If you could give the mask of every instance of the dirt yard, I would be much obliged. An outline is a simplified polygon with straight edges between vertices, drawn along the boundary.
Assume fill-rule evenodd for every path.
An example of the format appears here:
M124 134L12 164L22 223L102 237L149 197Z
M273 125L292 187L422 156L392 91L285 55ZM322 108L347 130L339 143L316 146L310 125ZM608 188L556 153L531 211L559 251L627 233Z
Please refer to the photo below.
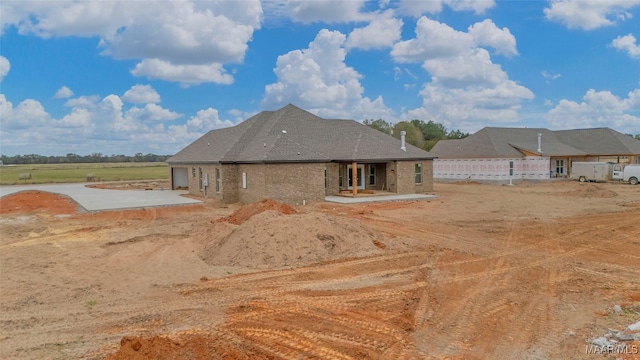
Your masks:
M29 192L4 197L0 202L0 359L543 359L596 359L608 356L588 353L591 340L640 321L640 186L555 181L504 186L467 183L435 185L437 200L350 205L323 203L294 208L268 200L249 206L225 206L211 201L198 205L92 213L79 212L72 200L52 194ZM613 358L640 359L640 342L627 341L627 354L610 354Z

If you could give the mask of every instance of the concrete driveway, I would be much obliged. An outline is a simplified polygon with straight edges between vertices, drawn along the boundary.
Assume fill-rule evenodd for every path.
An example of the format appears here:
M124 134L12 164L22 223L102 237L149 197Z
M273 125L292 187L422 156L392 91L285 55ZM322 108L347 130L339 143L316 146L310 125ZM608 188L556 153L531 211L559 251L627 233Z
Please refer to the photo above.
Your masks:
M116 190L100 189L85 187L86 183L74 183L72 184L53 184L14 186L0 186L0 197L22 191L34 190L60 194L68 196L77 202L84 208L89 211L93 211L162 206L191 204L202 203L201 201L182 196L180 196L188 191L164 190Z

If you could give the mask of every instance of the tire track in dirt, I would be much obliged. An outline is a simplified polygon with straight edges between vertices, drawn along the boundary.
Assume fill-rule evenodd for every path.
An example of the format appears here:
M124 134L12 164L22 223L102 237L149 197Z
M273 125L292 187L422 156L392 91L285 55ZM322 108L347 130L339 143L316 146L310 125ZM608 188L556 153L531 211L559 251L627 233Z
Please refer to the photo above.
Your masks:
M447 344L440 355L447 356L463 356L470 348L469 340L483 325L476 322L484 311L484 307L496 293L501 291L500 282L499 280L509 267L508 262L503 258L498 258L484 271L480 270L476 277L480 281L472 283L465 282L465 294L458 300L453 300L453 304L447 304L447 315L440 320L449 326L444 332L444 339L436 340L438 343L444 342ZM460 271L465 271L461 267Z
M530 269L535 276L534 282L539 283L538 287L543 293L530 294L525 306L516 316L509 329L513 339L514 348L522 352L522 356L530 356L531 347L535 346L537 351L544 352L554 344L549 343L550 338L542 335L559 332L558 324L553 314L552 304L557 300L557 283L564 280L560 275L559 263L551 262L545 266L535 266ZM559 240L557 236L557 224L548 223L543 227L544 235L549 240L543 245L555 253L559 246Z
M217 353L237 354L239 358L378 358L382 359L463 358L514 358L514 353L503 349L518 350L516 358L543 356L559 346L553 336L560 333L558 312L568 281L580 277L585 283L597 281L595 286L578 285L579 292L594 289L610 281L638 284L637 246L631 243L640 236L636 217L616 219L616 226L631 227L614 235L619 243L613 242L608 224L614 217L610 214L543 221L509 218L493 224L471 223L468 230L455 220L453 224L411 224L405 219L391 221L396 229L408 225L411 229L399 231L401 236L416 240L417 248L403 254L391 254L323 263L302 268L250 273L194 283L160 286L129 303L128 299L115 299L108 307L81 311L62 303L57 310L44 310L36 315L45 323L16 331L16 337L2 341L13 348L20 340L26 355L32 349L55 349L56 342L69 342L80 332L93 334L85 346L70 350L69 354L76 354L82 349L113 349L120 337L131 334L149 336L161 333L180 342L179 336L205 335ZM146 236L150 229L135 229L136 224L157 225L157 214L146 211L139 218L122 220L126 235ZM191 241L205 243L210 228L197 228ZM29 318L13 311L5 319ZM540 353L531 353L533 346L539 347ZM64 320L65 315L78 320Z
M274 350L272 342L282 340L281 334L272 332L272 325L257 326L279 320L307 318L316 324L326 320L335 311L345 312L355 306L378 301L382 309L399 304L389 299L398 297L408 291L419 300L413 311L413 324L424 324L433 318L426 318L429 290L454 282L465 283L465 298L450 306L457 310L450 313L447 318L435 317L445 323L454 324L447 337L439 339L432 336L432 343L449 343L435 352L445 356L467 353L471 346L463 341L470 338L482 326L478 323L462 325L462 320L469 318L488 319L511 306L507 301L494 301L496 296L509 288L510 276L525 269L549 269L543 273L547 286L547 294L533 297L526 303L512 329L525 330L514 340L524 345L523 351L527 350L527 344L546 339L539 334L556 329L555 321L549 314L553 309L553 303L546 300L546 296L555 296L555 284L563 279L554 264L559 264L567 258L584 252L587 247L579 247L561 254L562 240L550 235L556 232L556 225L548 225L544 232L548 237L543 243L531 244L518 242L522 232L519 227L513 227L505 247L516 247L489 258L448 262L444 261L442 270L431 274L435 264L426 262L416 266L401 260L413 258L405 255L377 256L361 260L322 265L322 273L317 272L317 267L313 266L302 269L278 271L265 274L238 275L202 285L210 289L223 283L227 286L245 284L261 284L263 288L253 293L253 297L264 298L269 304L253 310L238 319L229 318L227 325L233 329L252 329L251 333L243 333L245 338L254 343L260 343L263 350L288 358L302 352L321 356L323 349L311 347L306 341L321 342L328 341L338 348L340 343L344 343L344 333L336 332L321 339L317 332L302 330L289 332L288 348ZM371 290L348 295L343 291L310 291L304 288L319 280L331 278L337 283L353 281L362 275L363 270L356 265L370 265L387 264L385 269L369 275L376 277L387 275L399 281L408 281L411 274L426 270L429 280L436 284L423 282L413 285L394 284L394 291L381 291ZM377 329L369 317L362 323L352 322L353 313L347 317L331 316L333 326L341 326L346 329L356 329L360 333ZM402 337L391 345L378 341L386 348L383 356L399 358L405 354L415 354L411 341ZM450 276L443 273L444 269L464 266L478 261L487 261L492 265L479 272L473 269L458 275ZM531 250L541 251L531 261L514 266L505 260L515 254L525 253ZM204 289L196 287L182 292L193 297ZM372 350L370 344L356 341L348 344ZM390 311L379 317L385 323L393 319ZM391 258L399 260L391 264L385 262ZM481 280L470 286L469 280ZM296 306L287 305L287 301L294 301ZM544 254L545 248L553 254ZM253 325L243 327L246 322ZM551 346L543 342L542 347ZM572 234L580 235L578 230ZM279 296L280 300L272 299Z

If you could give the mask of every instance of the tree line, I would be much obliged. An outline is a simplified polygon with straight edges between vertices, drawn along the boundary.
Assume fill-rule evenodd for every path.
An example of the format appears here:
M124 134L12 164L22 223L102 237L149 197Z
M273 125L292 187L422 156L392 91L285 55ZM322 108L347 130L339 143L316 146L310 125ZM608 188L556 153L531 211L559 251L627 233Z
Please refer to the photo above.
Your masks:
M98 153L94 153L84 156L73 153L69 153L63 156L48 156L36 154L17 155L13 156L0 155L0 159L4 165L35 164L48 164L71 163L110 163L133 162L164 162L172 155L162 155L137 153L132 156L119 154L105 155Z
M439 140L452 139L461 139L469 136L469 133L465 133L459 130L454 130L448 131L444 125L430 120L426 122L416 119L409 121L403 121L393 124L382 119L372 120L366 119L363 123L368 126L400 139L400 131L406 131L406 142L427 151L431 150Z

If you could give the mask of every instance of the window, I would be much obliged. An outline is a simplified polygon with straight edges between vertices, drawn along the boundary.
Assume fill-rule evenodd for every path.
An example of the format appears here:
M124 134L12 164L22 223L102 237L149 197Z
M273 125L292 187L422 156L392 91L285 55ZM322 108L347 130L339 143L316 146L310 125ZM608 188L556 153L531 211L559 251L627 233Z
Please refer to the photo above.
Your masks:
M509 161L509 175L511 178L514 174L514 161Z
M556 174L560 174L560 175L564 174L564 160L562 159L558 159L560 160L556 160Z
M192 177L195 178L196 176L196 171L195 167L192 167Z
M325 188L326 190L328 186L327 179L327 170L325 167L324 172L324 182Z
M421 184L422 182L422 164L420 163L416 163L415 166L415 183L417 184Z
M343 186L343 167L341 164L339 167L339 187L342 188Z
M219 168L215 168L215 180L216 184L215 185L216 189L216 193L220 193L221 191L221 181L220 170Z
M375 166L373 165L369 165L369 185L375 185Z
M199 178L198 176L199 182L199 189L202 190L203 188L203 173L202 168L198 168L199 172Z

